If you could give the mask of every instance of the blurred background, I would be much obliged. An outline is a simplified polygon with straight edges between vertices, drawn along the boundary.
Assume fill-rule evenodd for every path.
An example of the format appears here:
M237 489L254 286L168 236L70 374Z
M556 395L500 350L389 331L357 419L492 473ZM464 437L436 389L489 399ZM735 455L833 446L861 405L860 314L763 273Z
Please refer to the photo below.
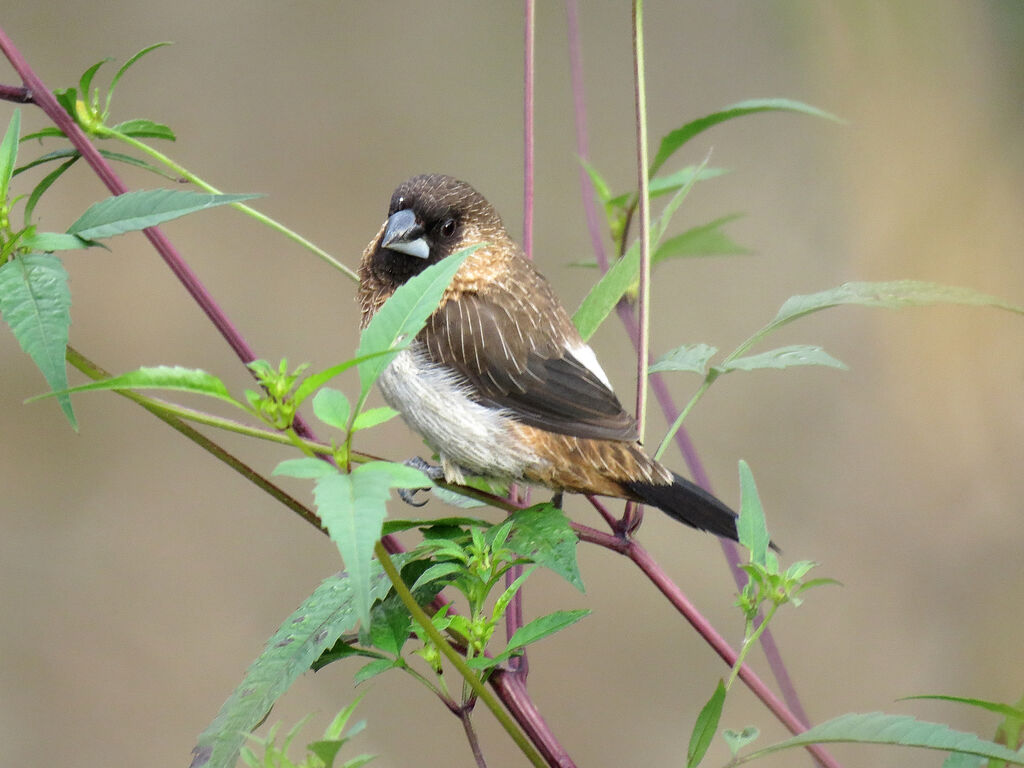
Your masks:
M700 136L665 171L704 159L733 171L692 191L672 231L742 211L728 230L752 255L667 263L654 283L653 351L701 341L729 350L771 317L786 298L856 280L919 279L973 287L1024 304L1024 6L1015 0L822 3L803 1L652 2L646 5L650 142L691 119L751 97L789 97L835 112L845 125L781 113L744 118ZM1012 702L1021 691L1021 500L1024 496L1024 318L993 309L944 307L901 311L835 309L794 324L768 344L820 343L851 370L799 369L727 377L700 404L687 423L720 496L738 503L737 459L749 461L785 559L812 559L844 586L813 591L801 608L781 610L773 630L811 719L883 709L991 735L995 717L947 704L895 700L925 692ZM81 432L73 434L53 401L21 405L46 384L6 331L0 334L3 404L0 414L0 765L179 765L275 628L340 561L331 542L125 399L100 393L76 399ZM441 171L469 180L497 206L512 233L522 232L522 8L520 3L368 3L39 0L6 4L0 23L50 88L72 86L86 67L109 55L100 83L138 49L165 39L176 43L142 60L118 86L114 119L145 117L170 124L180 137L168 152L224 191L266 193L256 204L353 266L382 221L392 189L410 174ZM693 720L726 668L633 567L604 550L580 547L586 596L542 573L525 592L528 617L559 608L590 607L592 617L542 644L531 654L530 690L552 727L579 765L682 765ZM166 231L261 356L325 367L354 353L357 322L352 283L307 253L234 212L217 209L168 224ZM67 255L74 300L71 343L113 372L160 362L206 368L242 391L248 376L141 236L129 234L102 250ZM567 265L592 256L580 201L563 5L540 2L537 14L537 113L536 260L571 309L577 307L595 274ZM582 2L580 15L592 160L619 193L635 184L629 6ZM460 725L423 689L393 672L374 680L357 716L369 721L353 750L380 753L376 767L471 765ZM712 622L735 643L743 636L734 587L717 542L650 513L639 537ZM335 712L354 698L350 664L305 675L271 713L270 722L315 714L299 742L312 741ZM81 166L39 208L43 226L60 231L107 191ZM624 402L633 401L632 348L613 317L593 341ZM886 748L835 747L846 766L939 766L942 754ZM765 742L785 733L746 690L738 687L723 716L724 727L761 726ZM422 449L401 423L393 423L360 441L360 447L401 459ZM491 766L524 764L482 707L477 720ZM269 471L285 451L224 439L258 469ZM699 381L679 373L670 384L682 404ZM596 525L590 506L572 499L569 514ZM791 753L769 765L810 765L807 755ZM648 441L659 440L666 422L653 411ZM26 129L45 125L37 109L24 107ZM716 742L707 764L722 765L728 752ZM133 187L154 186L154 178L126 172ZM22 160L54 147L23 146ZM5 61L0 82L18 84ZM751 663L770 676L758 651Z

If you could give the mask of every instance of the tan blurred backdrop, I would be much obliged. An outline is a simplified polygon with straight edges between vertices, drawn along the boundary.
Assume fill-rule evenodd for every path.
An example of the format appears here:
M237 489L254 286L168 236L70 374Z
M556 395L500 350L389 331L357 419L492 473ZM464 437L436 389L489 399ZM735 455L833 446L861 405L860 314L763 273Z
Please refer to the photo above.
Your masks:
M703 135L673 167L711 157L734 172L693 191L678 220L679 229L736 211L747 215L728 230L753 256L667 264L655 283L654 351L701 340L728 349L770 318L785 298L855 280L914 278L966 285L1024 304L1024 6L1014 0L980 3L652 2L647 7L650 136L744 98L775 96L801 99L843 116L846 125L787 115L749 117ZM792 326L775 343L820 343L851 367L739 375L720 382L692 416L690 428L720 496L737 503L736 461L749 461L786 558L809 558L845 586L812 593L803 607L781 612L775 633L812 719L879 709L937 719L990 735L995 719L947 705L893 701L916 693L952 693L1011 702L1021 696L1021 499L1024 495L1024 318L989 309L939 308L894 313L840 308ZM178 766L272 631L339 561L330 542L145 413L113 395L79 397L80 434L73 434L52 403L20 404L45 384L5 331L0 420L0 765ZM178 132L175 157L226 191L267 193L257 204L352 265L380 224L392 187L414 172L443 171L468 179L496 204L513 232L521 232L521 4L131 1L5 3L0 22L50 87L72 86L83 69L107 55L122 61L150 42L176 41L140 63L119 86L114 115L167 121ZM552 727L581 766L681 765L694 716L725 668L633 568L604 551L581 549L586 596L544 575L527 594L527 613L590 606L595 615L533 652L531 690ZM170 236L261 355L327 366L353 353L357 317L350 283L306 253L231 211L213 211L167 225ZM68 255L74 300L71 342L111 370L168 362L213 370L241 390L248 378L143 239L133 234L100 251ZM572 308L593 276L565 265L591 255L578 193L563 6L541 2L537 19L537 262ZM619 191L632 184L633 134L628 4L580 3L592 157ZM378 767L471 765L458 723L424 691L395 673L375 680L358 714L369 721L355 748L379 754ZM650 514L639 536L714 623L735 642L743 631L718 543ZM313 711L310 739L354 695L347 666L303 677L270 716L288 724ZM45 226L59 230L106 192L83 167L39 208ZM633 390L629 344L613 319L594 342L627 403ZM867 748L835 748L846 766L938 766L941 754ZM727 703L725 726L759 724L771 739L783 732L745 690ZM402 459L421 447L401 424L393 424L363 446ZM523 764L483 710L477 717L492 766ZM269 470L284 452L227 439L259 469ZM671 385L684 402L697 380L681 374ZM570 514L594 523L593 510L573 500ZM22 109L28 128L44 125L36 109ZM773 765L808 765L807 756L791 754ZM727 752L716 743L709 764L721 765ZM127 174L136 187L155 183L141 174Z

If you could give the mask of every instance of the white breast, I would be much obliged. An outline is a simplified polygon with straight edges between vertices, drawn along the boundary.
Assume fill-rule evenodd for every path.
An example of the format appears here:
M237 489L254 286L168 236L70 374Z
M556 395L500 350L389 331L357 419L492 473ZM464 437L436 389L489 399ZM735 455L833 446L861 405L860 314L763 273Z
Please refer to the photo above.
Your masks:
M463 473L511 479L521 478L526 467L538 465L541 461L533 451L513 440L508 431L509 417L502 411L484 406L472 400L467 393L468 385L455 371L434 364L427 358L423 345L417 342L396 356L379 379L380 388L388 404L401 413L408 425L421 434L440 455L446 478L450 482L463 482Z

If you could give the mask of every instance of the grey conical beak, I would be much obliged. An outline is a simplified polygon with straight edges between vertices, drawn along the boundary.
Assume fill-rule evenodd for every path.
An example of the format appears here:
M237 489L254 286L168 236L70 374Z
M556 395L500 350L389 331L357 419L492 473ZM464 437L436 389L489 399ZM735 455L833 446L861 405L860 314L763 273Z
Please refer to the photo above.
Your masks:
M416 217L412 210L407 209L398 211L389 217L381 241L381 247L400 252L422 259L427 259L430 254L430 248L425 236L424 228L417 222Z

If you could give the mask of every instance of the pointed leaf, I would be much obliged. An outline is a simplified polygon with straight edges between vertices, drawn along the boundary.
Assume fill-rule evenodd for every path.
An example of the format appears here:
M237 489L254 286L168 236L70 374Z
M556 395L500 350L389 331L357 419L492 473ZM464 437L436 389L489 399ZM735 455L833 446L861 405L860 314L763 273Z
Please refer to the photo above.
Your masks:
M697 256L724 255L740 255L749 254L750 250L737 244L720 229L723 225L740 218L740 214L733 214L690 229L659 244L652 254L652 265L670 258Z
M473 247L452 255L429 267L399 287L374 316L368 326L362 331L358 353L362 358L386 349L390 353L368 359L358 366L363 393L368 392L372 385L398 352L416 336L436 309L456 272L465 260L477 247Z
M15 109L13 113L4 137L0 145L0 207L6 207L10 181L15 171L17 159L17 153L19 141L18 137L20 130L20 109Z
M100 245L96 242L87 240L77 235L47 232L42 232L27 235L21 239L19 245L31 250L43 253L56 251L84 249ZM26 205L26 213L30 212Z
M140 59L149 53L159 48L172 45L173 43L169 41L164 41L153 44L142 49L128 59L118 70L112 80L108 90L108 103L118 83L123 75Z
M766 565L770 538L767 531L764 514L751 470L745 461L739 460L739 466L741 493L741 505L737 528L740 543L750 551L751 562L762 566Z
M98 62L87 69L82 75L79 82L79 89L82 101L88 102L89 98L92 81L98 69L108 62L113 60L109 57Z
M176 136L170 127L147 119L132 119L118 124L112 127L113 130L128 136L147 138L155 138L164 139L172 141L176 141Z
M77 160L78 155L67 160L44 177L33 189L26 202L24 212L24 218L26 223L31 222L36 205L41 197ZM64 237L78 237L74 235L64 235Z
M819 346L807 345L791 345L778 348L759 354L732 359L722 365L722 371L743 370L747 371L766 368L781 369L796 366L810 366L814 365L831 367L841 369L848 369L846 365L826 352Z
M560 610L533 620L524 625L514 632L509 641L507 648L498 656L503 659L507 658L516 650L532 644L574 624L589 615L590 611L586 609L579 609L575 610Z
M651 178L649 182L649 192L651 199L670 193L691 185L696 181L703 181L715 178L730 172L725 168L707 167L702 164L698 166L688 166L668 176ZM626 207L631 204L635 204L636 192L619 195L610 199L607 205L617 207Z
M759 112L774 111L784 111L805 114L840 122L839 118L829 113L801 102L785 99L754 99L733 104L729 107L685 124L662 138L659 148L651 164L649 175L653 177L671 156L690 140L707 129L728 120Z
M910 746L977 755L994 760L1002 760L1015 765L1024 765L1024 754L1013 751L1002 745L981 739L973 734L954 730L943 724L919 721L912 717L874 712L870 713L850 713L818 725L794 737L743 756L737 763L743 763L781 750L818 743L848 742Z
M697 373L702 375L706 374L709 361L719 351L715 347L701 343L691 345L683 345L664 354L649 366L649 373L654 373L668 371L688 371Z
M578 538L563 511L550 504L541 504L516 512L513 519L514 524L507 543L508 548L517 554L529 558L538 565L552 570L583 593L585 587L579 572L577 558Z
M610 189L603 177L591 163L582 159L580 161L584 169L588 175L595 193L603 204L607 205L611 196Z
M89 239L98 239L143 229L204 209L230 204L258 197L254 194L211 194L184 190L154 189L134 191L106 199L89 207L76 222L68 228L68 232Z
M701 762L707 751L717 731L726 696L726 689L723 681L719 680L716 689L697 717L688 746L687 759L687 768L693 768Z
M321 459L309 457L302 457L293 459L281 460L274 469L271 474L275 476L284 476L302 479L316 479L336 473L337 469L330 463Z
M902 697L898 700L913 700L922 699L944 701L963 704L987 710L1008 717L1024 720L1024 709L1002 703L973 698L943 695L936 695L924 694L914 696Z
M157 389L186 392L215 398L238 406L242 405L232 397L223 383L218 377L199 369L192 369L176 366L157 366L155 367L143 367L118 376L66 389L58 393L49 393L30 398L29 402L59 394L126 389Z
M318 419L328 425L341 430L347 430L351 411L351 407L347 397L340 391L330 388L324 387L317 392L312 401L313 411Z
M380 659L370 662L358 670L353 677L353 684L357 685L397 666L398 662L393 659Z
M377 426L390 420L400 414L392 408L384 406L363 411L354 420L352 429L354 431L371 428Z
M275 702L290 686L325 650L334 646L342 634L354 630L358 620L351 579L343 572L325 580L268 641L265 650L248 669L242 682L224 704L211 724L199 737L193 753L191 768L233 768L247 733L264 720ZM382 598L390 588L390 582L377 563L370 575L370 594L373 600Z
M0 266L0 315L10 328L22 349L33 359L53 391L67 390L65 355L69 332L71 298L67 283L67 274L59 259L51 255L34 253L17 257ZM65 393L58 396L58 401L67 419L77 431L77 425L69 395Z

